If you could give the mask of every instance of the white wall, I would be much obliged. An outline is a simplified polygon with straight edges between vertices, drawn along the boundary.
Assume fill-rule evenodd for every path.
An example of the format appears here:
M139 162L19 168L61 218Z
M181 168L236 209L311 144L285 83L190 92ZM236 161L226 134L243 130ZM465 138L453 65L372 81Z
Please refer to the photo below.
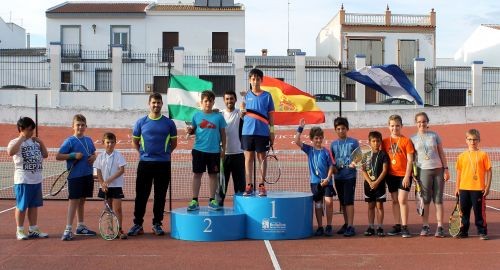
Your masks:
M22 48L26 48L26 30L16 24L12 23L7 23L0 17L0 49L9 49Z

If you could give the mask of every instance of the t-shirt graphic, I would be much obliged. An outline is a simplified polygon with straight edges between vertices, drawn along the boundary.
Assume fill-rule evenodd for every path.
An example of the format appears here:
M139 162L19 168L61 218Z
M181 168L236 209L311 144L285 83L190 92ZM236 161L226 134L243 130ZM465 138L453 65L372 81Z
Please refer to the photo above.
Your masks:
M38 145L34 144L23 144L21 147L21 155L23 160L22 164L23 170L33 173L35 173L42 170L42 160L43 160L40 148Z
M201 127L199 128L208 129L206 128L211 129L215 129L216 127L216 125L205 119L203 119L199 126Z

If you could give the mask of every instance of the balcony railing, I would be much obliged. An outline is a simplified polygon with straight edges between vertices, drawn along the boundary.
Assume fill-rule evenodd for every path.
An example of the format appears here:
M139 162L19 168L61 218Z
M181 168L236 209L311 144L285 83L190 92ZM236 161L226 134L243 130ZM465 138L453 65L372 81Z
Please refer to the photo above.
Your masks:
M110 59L112 56L112 47L118 45L122 47L122 58L127 58L127 59L131 58L132 50L132 45L130 44L112 44L108 45L108 55Z
M407 26L431 26L431 16L427 15L421 15L399 14L390 14L390 25ZM365 14L349 13L345 15L345 24L352 25L386 25L386 14Z
M229 63L232 58L232 50L228 49L209 49L209 54L211 57L212 63Z
M81 44L62 44L61 47L61 56L64 58L80 58L82 57L82 53Z
M160 57L160 61L165 63L166 62L170 62L170 63L174 62L174 50L170 48L170 49L163 48L159 48L158 50L158 54Z

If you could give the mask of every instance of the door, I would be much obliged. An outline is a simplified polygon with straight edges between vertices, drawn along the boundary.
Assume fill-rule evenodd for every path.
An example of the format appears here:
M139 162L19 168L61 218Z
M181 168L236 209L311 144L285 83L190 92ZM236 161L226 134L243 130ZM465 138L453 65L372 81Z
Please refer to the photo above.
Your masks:
M163 32L162 35L162 62L174 62L174 52L173 48L179 46L179 33L177 32Z

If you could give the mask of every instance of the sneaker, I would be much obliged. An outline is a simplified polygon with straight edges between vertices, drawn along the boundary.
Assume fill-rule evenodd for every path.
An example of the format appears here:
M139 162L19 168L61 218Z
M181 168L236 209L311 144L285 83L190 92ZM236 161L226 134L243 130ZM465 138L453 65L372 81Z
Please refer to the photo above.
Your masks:
M165 234L160 224L154 224L152 227L153 232L155 235L160 236Z
M317 236L322 236L324 233L324 228L322 227L318 227L314 235Z
M422 228L421 233L420 231L420 236L426 236L430 235L430 227L426 225L425 224Z
M128 237L127 238L127 234L124 233L123 230L120 229L119 234L119 238L122 239L127 239Z
M410 238L411 236L410 232L409 231L407 226L405 225L406 226L402 226L401 231L401 236L404 238Z
M440 226L436 229L435 237L442 238L444 238L445 237L444 228Z
M73 233L69 230L65 230L61 238L62 241L68 241L73 240Z
M333 236L333 227L331 225L327 225L325 229L324 235L329 237L332 236Z
M80 226L78 226L75 234L78 235L95 236L96 234L96 232L89 229L84 225Z
M134 224L130 229L127 234L129 235L127 236L136 236L144 233L143 227L142 225Z
M198 201L194 200L192 200L189 204L187 208L187 211L192 211L199 210L199 205Z
M337 234L344 234L344 233L347 228L347 224L344 224L337 232Z
M28 237L31 238L47 238L50 236L47 233L41 232L39 228L33 230L31 231L30 229Z
M393 236L398 235L402 234L401 233L401 225L397 224L395 225L394 225L392 230L387 233L387 235Z
M379 227L380 228L377 228L376 232L377 236L382 237L386 236L385 235L383 228Z
M355 228L352 226L348 226L345 231L343 235L346 237L350 237L355 236Z
M267 191L264 184L262 182L260 185L259 183L258 191L259 189L258 196L267 196Z
M371 227L369 227L364 233L365 236L373 236L375 233L375 229Z
M251 184L247 184L247 185L243 194L243 196L252 196L254 191L253 189L253 185Z
M487 234L480 234L479 237L481 240L489 240L489 238Z
M468 238L468 233L464 232L458 232L460 233L456 236L454 237L457 238Z
M28 240L28 236L25 236L27 235L23 232L25 231L19 230L16 231L16 236L17 240Z
M218 206L218 202L214 199L210 201L208 206L209 210L217 211L221 209L219 205Z

